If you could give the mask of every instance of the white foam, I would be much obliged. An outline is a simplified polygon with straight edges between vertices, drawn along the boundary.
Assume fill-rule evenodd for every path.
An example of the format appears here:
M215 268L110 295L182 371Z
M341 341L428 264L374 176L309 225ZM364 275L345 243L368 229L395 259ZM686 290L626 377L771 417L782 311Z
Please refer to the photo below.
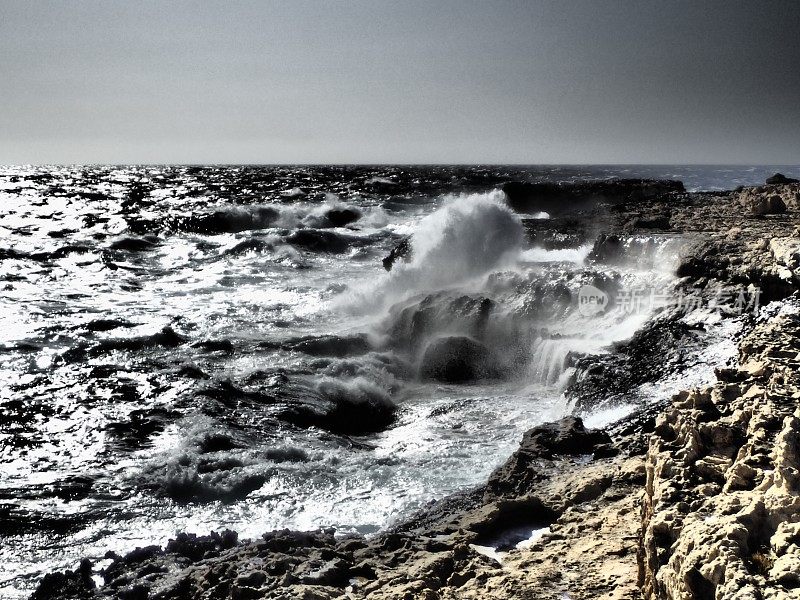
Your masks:
M550 250L540 247L536 247L523 251L520 255L520 260L528 262L542 263L563 262L573 263L578 265L583 264L592 249L592 245L585 245L575 248L552 249Z
M411 237L412 255L410 262L397 262L390 274L376 285L367 285L354 292L353 305L383 308L387 299L395 302L422 292L445 289L485 275L492 271L512 263L518 258L524 235L522 224L518 216L505 206L503 193L499 191L486 193L450 196L438 210L420 220Z
M584 423L585 427L592 429L605 427L620 420L635 410L636 406L632 404L622 404L594 412L584 417Z

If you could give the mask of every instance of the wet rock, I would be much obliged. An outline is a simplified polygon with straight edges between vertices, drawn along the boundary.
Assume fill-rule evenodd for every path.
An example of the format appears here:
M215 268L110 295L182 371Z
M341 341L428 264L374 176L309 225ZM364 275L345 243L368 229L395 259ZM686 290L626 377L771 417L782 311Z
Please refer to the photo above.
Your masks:
M197 444L199 453L206 453L226 451L241 447L241 444L237 443L231 436L224 433L216 432L206 432L200 439Z
M390 271L397 260L403 260L407 262L411 257L412 247L410 238L405 238L398 243L382 261L385 270Z
M92 577L92 565L88 559L84 559L77 570L46 574L31 597L31 600L79 600L95 598L96 585Z
M594 217L591 222L572 216L567 215L563 216L555 216L548 219L522 218L526 236L531 246L543 248L549 250L576 248L590 241L594 236L595 229L603 226L603 220L599 215Z
M187 558L194 562L213 555L218 554L223 550L229 549L235 547L238 542L238 534L230 530L225 530L221 533L213 532L207 536L199 536L195 534L179 533L175 539L169 541L165 549L166 552Z
M135 324L128 321L117 319L95 319L82 326L89 331L96 332L102 332L120 328L127 328L135 326Z
M625 244L620 236L613 234L601 234L596 240L588 258L593 261L603 264L617 264L623 261L625 257Z
M154 249L158 244L158 238L153 236L144 238L126 237L122 238L112 243L109 248L113 250L123 250L131 252L140 252Z
M392 306L385 327L389 342L392 346L409 351L413 355L422 354L432 338L453 332L461 332L475 339L479 339L484 333L489 320L496 306L490 297L438 292L420 297L415 297Z
M432 341L425 350L420 363L419 372L421 378L449 383L461 383L493 377L497 375L496 361L491 351L486 346L471 338L463 336L445 336Z
M349 435L357 435L382 431L394 422L396 408L387 391L372 384L359 380L352 381L331 379L325 379L316 383L314 387L300 392L300 397L293 400L293 404L282 410L278 415L280 419L301 427L318 427L334 433Z
M341 357L366 354L372 347L366 335L343 336L327 335L325 336L310 336L289 341L283 344L284 348L305 353L314 356L320 356Z
M274 249L274 245L268 241L256 239L249 239L243 241L228 249L223 253L226 255L237 255L244 254L248 252L259 252L270 251Z
M324 252L328 253L339 254L347 251L350 247L349 240L345 237L339 234L329 231L314 229L301 229L287 236L286 241L291 245L315 252Z
M113 441L128 448L141 448L148 444L151 437L160 432L171 422L178 417L178 413L161 408L134 409L124 421L118 421L109 423L106 428Z
M332 227L343 227L352 223L361 218L361 212L356 209L347 207L349 208L337 208L326 211L324 216Z
M116 350L127 350L131 351L140 350L153 347L161 347L174 348L186 342L186 338L176 332L171 327L167 326L155 334L128 338L108 339L101 340L96 346L90 350L94 354Z
M565 394L573 400L577 411L591 411L631 402L631 392L644 383L657 381L669 373L678 373L691 367L691 355L703 347L702 331L676 318L677 314L673 313L652 321L635 333L629 340L615 344L611 353L603 355L571 356L571 364L577 371Z
M526 432L519 447L504 465L497 469L489 478L487 488L493 496L520 496L535 491L535 484L541 478L540 467L536 464L543 459L550 460L560 455L576 456L592 454L598 446L612 442L608 434L601 430L587 430L580 418L572 416L555 422L536 427Z
M230 233L236 233L249 230L256 230L271 227L280 216L280 212L277 208L269 206L254 206L252 207L235 207L217 210L209 214L194 215L176 220L173 225L178 229L191 232L207 234Z

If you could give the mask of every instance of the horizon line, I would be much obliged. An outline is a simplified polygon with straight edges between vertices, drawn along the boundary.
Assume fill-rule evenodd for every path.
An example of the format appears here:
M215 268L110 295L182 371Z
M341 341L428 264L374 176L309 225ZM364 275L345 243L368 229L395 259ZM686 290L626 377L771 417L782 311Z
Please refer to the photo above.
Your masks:
M19 167L73 167L77 166L90 167L161 167L165 166L178 167L590 167L640 167L663 166L698 167L800 167L800 163L775 163L771 162L753 163L722 162L718 163L689 162L685 163L673 162L573 162L536 163L518 162L418 162L382 162L378 163L358 162L192 162L27 162L19 163L0 163L0 168Z

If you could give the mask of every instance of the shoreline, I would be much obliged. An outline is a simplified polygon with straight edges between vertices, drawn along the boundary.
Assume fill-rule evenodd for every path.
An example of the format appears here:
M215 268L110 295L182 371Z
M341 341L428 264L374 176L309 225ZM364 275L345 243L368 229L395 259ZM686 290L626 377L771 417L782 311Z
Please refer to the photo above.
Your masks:
M746 324L739 344L739 367L718 370L717 382L703 390L680 391L668 405L644 406L604 430L588 430L573 416L528 430L518 450L481 487L450 496L374 538L336 537L332 531L267 533L262 539L239 543L233 533L207 536L180 535L163 549L151 546L114 559L104 573L105 585L96 590L88 561L78 571L47 575L31 598L285 598L565 598L643 598L724 597L731 591L753 589L765 597L781 597L800 585L800 528L791 522L800 512L793 498L800 488L799 463L791 448L800 437L797 370L800 347L800 317L791 311L800 280L797 205L782 214L749 216L743 212L739 192L698 194L674 192L668 199L655 196L613 206L603 222L607 234L632 236L665 230L690 238L691 247L678 272L687 282L711 294L716 284L759 287L765 302L780 300L787 310ZM522 548L512 547L500 564L482 550L510 530L524 529L540 533ZM739 513L758 532L751 541ZM721 527L709 527L706 516L716 517ZM595 214L583 224L596 228ZM598 239L588 230L576 234Z

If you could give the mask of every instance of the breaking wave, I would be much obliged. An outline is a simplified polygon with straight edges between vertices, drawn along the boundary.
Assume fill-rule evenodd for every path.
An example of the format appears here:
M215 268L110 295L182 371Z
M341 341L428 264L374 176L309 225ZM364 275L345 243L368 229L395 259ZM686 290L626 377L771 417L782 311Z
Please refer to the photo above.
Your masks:
M524 232L520 218L504 205L504 193L497 191L486 193L445 197L444 205L420 221L411 236L411 260L397 265L379 285L359 289L350 299L354 305L373 309L385 307L387 299L394 301L419 293L445 289L484 276L491 271L513 264L522 248Z

